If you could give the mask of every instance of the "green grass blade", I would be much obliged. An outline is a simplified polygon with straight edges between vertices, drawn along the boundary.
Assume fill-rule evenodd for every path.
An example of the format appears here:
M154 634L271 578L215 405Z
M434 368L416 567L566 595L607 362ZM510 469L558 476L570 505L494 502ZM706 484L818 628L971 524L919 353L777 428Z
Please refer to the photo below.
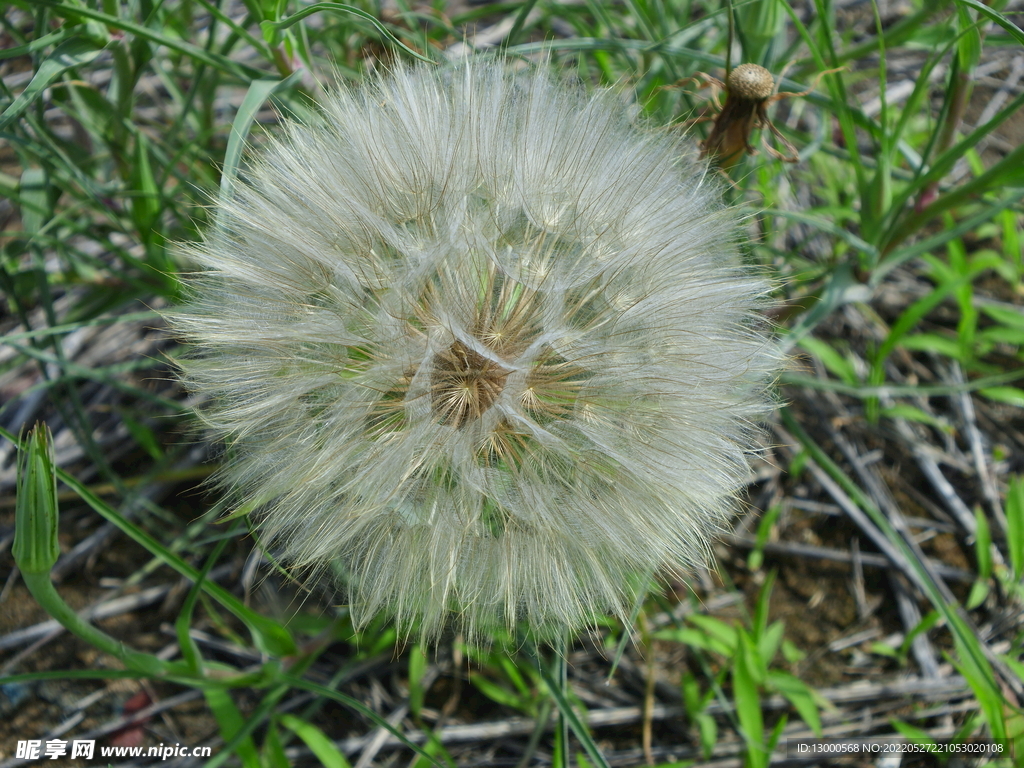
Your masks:
M892 270L905 263L924 254L934 251L951 241L977 229L978 227L1017 205L1024 197L1024 190L1015 190L1009 194L985 206L978 212L964 219L953 227L945 228L940 232L905 248L893 251L874 269L869 280L871 285L878 285Z
M226 57L182 40L163 35L147 27L81 5L70 5L52 0L34 0L37 4L51 8L64 18L73 19L87 18L100 22L109 27L121 30L188 56L198 62L232 75L245 82L260 77L263 73L251 67L237 63Z
M905 575L911 578L945 619L956 643L963 662L971 672L972 687L978 697L1001 699L1001 694L993 673L990 661L994 656L972 631L960 612L960 607L944 595L916 554L887 518L870 499L810 437L787 408L781 408L780 413L784 426L797 438L813 459L850 497L892 545L898 549L911 568ZM1004 670L1003 678L1012 688L1024 690L1022 682L1007 675Z
M536 658L536 665L560 714L581 744L591 761L599 768L609 768L608 764L596 743L593 739L585 725L578 715L559 684L553 677L541 660Z
M997 11L985 5L977 0L955 0L959 6L965 6L976 10L979 14L983 15L1001 27L1015 39L1024 46L1024 32L1003 15Z
M400 48L413 58L429 64L436 64L437 62L411 49L399 40L377 17L358 8L340 3L332 2L321 2L312 4L293 14L278 21L264 20L261 24L265 37L271 45L279 44L279 34L310 15L323 11L347 14L354 16L370 23L391 42Z
M6 334L0 337L0 343L14 342L43 337L50 335L60 335L74 332L82 328L103 325L109 325L121 322L129 322L139 320L156 320L161 316L154 310L147 310L119 315L103 317L46 327L15 333Z
M404 745L432 763L440 766L436 759L429 754L420 746L411 741L392 724L358 700L327 687L289 674L283 674L280 679L295 688L309 692L338 702L372 721L375 725L385 729Z
M42 61L29 83L0 116L0 131L4 130L9 124L15 120L42 94L44 90L67 70L90 63L99 56L104 48L88 40L78 37L72 37L62 43Z
M860 399L887 396L891 397L946 396L968 392L981 391L1024 378L1024 370L1013 370L978 378L963 384L937 385L869 385L853 386L834 381L827 381L814 377L784 372L780 377L780 382L789 385L836 392ZM907 414L900 414L905 418Z
M285 79L258 79L251 82L233 121L228 141L223 164L220 190L223 199L230 198L249 133L259 111L266 100L279 91L290 88L298 81L303 73L300 69Z
M1009 488L1006 499L1005 510L1007 521L1007 545L1009 558L1012 570L1012 577L1014 582L1019 582L1024 574L1024 477L1016 476L1010 480Z

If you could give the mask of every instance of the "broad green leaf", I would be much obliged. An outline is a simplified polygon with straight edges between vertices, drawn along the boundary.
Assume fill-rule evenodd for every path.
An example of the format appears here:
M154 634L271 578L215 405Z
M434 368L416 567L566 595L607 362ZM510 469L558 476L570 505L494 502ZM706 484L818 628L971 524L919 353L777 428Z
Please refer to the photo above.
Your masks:
M968 610L973 610L982 604L987 597L990 591L990 587L987 581L976 580L972 585L966 601L965 605Z
M134 222L143 239L147 241L151 238L153 227L163 208L160 198L160 191L153 173L150 161L149 141L143 132L137 132L136 137L135 155L131 174L133 189L131 208Z
M904 336L898 344L906 349L930 352L956 359L961 359L961 346L958 338L952 338L933 333L922 333Z
M287 673L282 673L279 677L281 682L294 688L306 691L327 699L335 701L359 714L390 733L405 746L420 755L429 758L427 754L422 747L409 740L401 731L359 700L333 689Z
M859 381L852 363L841 355L830 344L812 336L807 336L800 340L799 345L819 359L831 373L845 383L851 385L857 385Z
M750 668L750 660L755 652L745 633L739 633L740 646L733 659L732 673L733 681L733 695L742 734L747 746L747 765L751 768L768 768L768 754L766 753L760 697L754 671Z
M417 644L410 650L408 679L409 691L409 708L414 717L419 717L426 691L422 684L424 675L429 667L425 649L421 644Z
M770 665L775 656L782 641L785 628L784 623L780 620L771 624L758 640L757 647L758 654L765 665Z
M418 756L410 768L430 768L440 765L438 758L439 756L449 768L456 768L456 764L449 752L444 748L443 744L434 732L426 731L427 738L423 746L423 752L426 754Z
M768 673L768 687L782 694L793 706L802 719L811 729L817 737L821 739L821 720L813 691L802 679L787 673L774 670Z
M892 326L888 335L878 351L876 366L881 364L898 344L902 343L904 338L912 328L940 304L948 295L967 282L967 277L945 280L929 294L916 301L903 311L899 318Z
M700 692L696 679L692 673L684 671L682 675L680 686L684 704L687 714L691 717L695 716L702 707Z
M54 32L32 40L23 45L10 47L0 50L0 61L10 58L17 58L34 54L52 45L59 44L75 33L72 28L64 27Z
M993 401L999 402L1020 407L1024 407L1024 390L1015 387L1005 386L995 387L982 389L978 392Z
M870 651L873 653L897 660L902 660L902 657L898 649L886 643L879 642L875 642L870 645Z
M1013 657L1006 655L1002 655L1001 658L1020 679L1024 680L1024 663Z
M315 725L290 714L279 715L278 721L298 736L314 754L325 768L350 768L350 763L330 739Z
M739 628L738 633L739 643L737 647L737 654L744 654L746 658L746 669L757 687L763 686L767 672L767 665L760 655L757 644L752 636L745 629Z
M1024 190L1013 190L1005 197L987 204L978 212L960 221L951 229L945 228L939 233L922 239L912 245L893 251L873 270L869 281L872 286L879 285L887 274L902 264L916 258L934 251L948 243L952 239L960 237L975 230L981 224L1002 215L1024 197Z
M1024 346L1024 329L1011 328L1003 326L993 326L979 331L976 336L976 341L992 344L1000 343L1020 346Z
M752 618L753 634L754 640L759 643L767 630L771 593L778 573L773 569L760 587ZM769 657L763 656L765 663L769 663Z
M51 186L48 173L42 168L26 168L22 173L17 193L17 202L20 209L23 230L27 235L32 236L38 235L52 218L53 214L50 198Z
M766 747L766 752L770 758L788 722L788 714L783 714L776 723L771 732Z
M812 690L803 681L791 674L780 671L769 671L767 680L768 686L782 695L794 706L801 718L812 730L818 738L822 738L822 727L820 719L819 708Z
M804 313L781 343L783 351L787 351L810 333L835 310L844 304L854 301L864 301L870 298L870 289L857 280L850 264L840 264L834 269L817 302L808 311Z
M1000 216L1002 226L1003 254L1005 261L1011 266L1015 273L1012 282L1019 282L1024 271L1024 246L1021 241L1021 224L1018 213L1013 208L1007 208Z
M730 645L699 629L689 628L659 630L652 635L655 639L672 641L720 654L725 657L731 657L735 651L735 645Z
M726 656L736 652L738 642L737 638L738 634L736 627L713 617L701 614L693 614L687 617L687 621L712 638L716 640L727 649Z
M715 720L711 715L702 712L694 716L694 721L697 726L702 750L705 759L709 759L712 754L717 741L717 724Z
M954 428L946 419L926 412L917 407L904 403L897 403L881 410L881 415L893 419L902 419L927 424L950 434L954 433Z
M230 693L227 689L219 688L205 688L204 693L207 703L212 711L217 722L221 736L226 742L231 740L243 727L245 723L244 719L231 698ZM244 768L260 768L259 756L251 737L245 737L236 748L236 753L241 760Z
M531 693L531 687L523 676L519 668L514 661L505 654L500 654L496 660L498 665L516 688L521 696L528 697Z
M496 703L526 713L532 709L532 702L502 686L480 675L473 675L469 678L473 686L486 696Z
M760 2L746 3L737 3L735 12L737 17L736 31L742 38L744 49L744 61L771 65L766 57L772 44L784 28L786 15L782 7L784 0L760 0Z
M784 639L781 647L783 658L790 664L798 663L807 657L807 654L790 641Z
M933 746L937 743L926 732L907 723L896 719L890 719L889 722L892 727L912 742L916 744Z
M164 453L157 435L150 426L136 419L122 409L120 415L122 422L137 444L145 450L150 456L159 461L163 458Z
M954 641L957 652L957 658L953 660L954 665L968 683L975 695L983 716L988 724L994 739L1003 741L1006 737L1005 724L1003 717L1003 699L987 660L967 647L969 643L976 644L980 642L975 636L958 633L954 635Z
M979 308L982 312L1000 324L1013 328L1024 330L1024 310L1020 309L988 304L982 304Z
M962 72L969 74L977 64L980 59L982 43L981 35L977 22L972 18L964 3L959 3L957 9L957 17L961 34L957 44L957 50L960 68Z

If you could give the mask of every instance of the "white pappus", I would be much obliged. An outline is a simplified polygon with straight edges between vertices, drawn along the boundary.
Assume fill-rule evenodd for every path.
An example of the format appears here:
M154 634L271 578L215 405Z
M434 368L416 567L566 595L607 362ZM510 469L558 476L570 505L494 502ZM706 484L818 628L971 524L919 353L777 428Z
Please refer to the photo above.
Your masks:
M291 124L254 155L205 242L182 249L202 270L190 280L191 298L170 316L175 329L194 346L182 363L187 385L210 398L201 416L233 448L219 480L238 502L253 504L263 540L287 561L335 577L347 593L357 625L382 611L431 638L453 622L473 637L522 623L541 636L578 628L607 612L626 619L651 574L678 571L707 558L709 539L725 519L745 479L779 356L757 315L770 289L763 277L741 264L736 247L739 214L727 207L690 141L643 127L618 93L573 86L543 68L518 72L508 62L469 62L443 67L406 67L326 97L317 121Z

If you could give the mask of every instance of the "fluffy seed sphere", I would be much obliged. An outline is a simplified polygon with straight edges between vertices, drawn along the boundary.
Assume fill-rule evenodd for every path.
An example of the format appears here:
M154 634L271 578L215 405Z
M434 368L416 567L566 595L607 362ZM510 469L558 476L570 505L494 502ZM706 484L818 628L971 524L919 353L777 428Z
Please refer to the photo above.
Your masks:
M430 636L453 620L472 635L522 622L541 636L584 625L602 612L627 617L649 575L701 562L748 471L747 458L766 408L764 388L778 357L754 317L768 286L740 264L734 244L737 214L725 208L690 145L635 125L635 112L611 91L589 93L542 72L516 72L506 63L477 63L404 69L326 98L319 120L289 125L252 159L244 181L220 204L217 227L187 254L204 269L192 282L193 298L171 320L195 348L183 365L188 385L209 398L204 419L231 447L220 481L238 500L254 507L264 540L292 564L332 572L346 592L358 623L382 611Z

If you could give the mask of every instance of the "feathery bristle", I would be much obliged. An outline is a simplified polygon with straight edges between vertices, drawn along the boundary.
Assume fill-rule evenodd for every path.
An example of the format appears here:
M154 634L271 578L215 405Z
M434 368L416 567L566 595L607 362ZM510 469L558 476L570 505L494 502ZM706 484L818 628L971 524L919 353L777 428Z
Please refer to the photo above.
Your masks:
M620 96L604 89L590 95L541 71L515 72L510 64L468 62L446 68L406 68L327 98L320 121L294 124L253 157L247 177L220 206L218 227L187 252L205 271L193 281L194 298L171 319L195 349L182 365L189 386L212 397L203 418L235 448L220 481L239 500L261 500L257 517L266 541L295 565L333 571L346 588L357 624L382 611L432 637L454 620L472 636L523 621L541 636L580 627L604 612L626 618L649 573L700 563L748 473L747 460L767 405L764 390L779 358L755 317L769 290L764 280L741 265L734 245L738 215L725 207L690 144L637 126Z

